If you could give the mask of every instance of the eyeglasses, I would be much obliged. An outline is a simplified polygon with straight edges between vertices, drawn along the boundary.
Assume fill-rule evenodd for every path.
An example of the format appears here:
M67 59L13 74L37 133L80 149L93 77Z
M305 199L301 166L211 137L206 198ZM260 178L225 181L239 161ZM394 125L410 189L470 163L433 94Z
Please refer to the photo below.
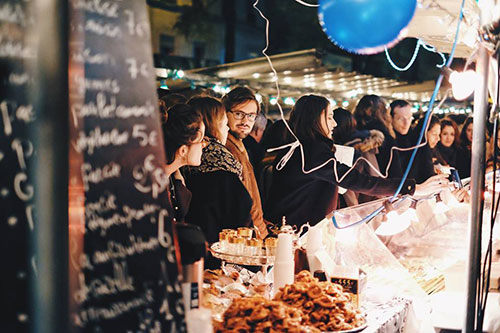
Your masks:
M394 120L397 121L402 121L404 120L408 122L412 122L414 119L414 117L413 116L409 117L395 116L394 115Z
M244 117L246 117L251 121L255 121L257 114L255 113L247 113L240 111L227 111L231 113L232 113L235 119L240 120L244 119Z
M210 142L208 138L207 137L203 137L200 142L194 142L189 145L201 144L203 149L204 148L207 146L208 146L209 142Z

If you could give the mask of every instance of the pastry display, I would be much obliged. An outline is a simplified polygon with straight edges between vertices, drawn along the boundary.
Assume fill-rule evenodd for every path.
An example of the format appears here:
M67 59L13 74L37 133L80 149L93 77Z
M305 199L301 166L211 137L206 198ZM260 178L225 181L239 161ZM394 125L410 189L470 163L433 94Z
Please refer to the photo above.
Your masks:
M218 333L227 332L300 332L320 333L320 330L313 327L309 327L303 324L303 314L301 310L291 306L287 305L281 301L269 300L261 296L253 296L255 297L235 299L231 305L224 314L222 322L215 322L214 331Z
M351 330L362 326L366 324L366 319L362 313L351 301L351 295L343 290L342 286L327 281L321 282L308 271L302 271L297 275L293 284L287 285L279 290L274 299L301 310L303 314L302 319L302 324L306 326L311 326L323 331L338 331Z

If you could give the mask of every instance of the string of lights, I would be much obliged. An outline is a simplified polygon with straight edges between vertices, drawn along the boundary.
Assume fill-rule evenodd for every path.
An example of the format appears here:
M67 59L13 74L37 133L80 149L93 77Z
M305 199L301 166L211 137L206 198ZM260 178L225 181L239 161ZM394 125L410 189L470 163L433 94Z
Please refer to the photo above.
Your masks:
M386 58L391 66L395 69L399 71L407 71L414 63L415 62L421 46L428 51L433 52L439 54L442 58L443 62L441 64L437 64L436 67L440 68L444 66L446 62L446 59L443 53L437 51L434 46L429 45L425 44L422 40L418 39L417 38L417 43L414 51L412 57L409 62L405 67L400 67L395 64L391 58L388 50L387 47L384 48L385 52Z

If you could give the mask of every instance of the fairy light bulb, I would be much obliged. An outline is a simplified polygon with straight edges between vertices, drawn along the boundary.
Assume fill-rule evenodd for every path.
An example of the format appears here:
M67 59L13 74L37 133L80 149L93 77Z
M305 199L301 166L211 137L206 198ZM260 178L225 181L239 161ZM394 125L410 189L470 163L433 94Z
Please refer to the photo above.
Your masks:
M452 86L452 91L453 97L457 100L463 100L470 96L473 92L478 82L478 76L475 71L471 70L466 70L468 71L462 72L452 71L449 77L449 81Z
M436 204L434 209L434 213L437 214L441 214L446 212L450 210L449 206L444 203L439 193L436 196Z
M381 223L375 232L377 235L384 236L389 236L397 234L407 229L411 224L410 220L405 218L401 215L397 213L391 203L387 202L383 204L386 208L386 217L387 221Z
M416 200L412 200L410 206L401 216L402 219L414 222L418 222L419 220L416 212L417 202Z

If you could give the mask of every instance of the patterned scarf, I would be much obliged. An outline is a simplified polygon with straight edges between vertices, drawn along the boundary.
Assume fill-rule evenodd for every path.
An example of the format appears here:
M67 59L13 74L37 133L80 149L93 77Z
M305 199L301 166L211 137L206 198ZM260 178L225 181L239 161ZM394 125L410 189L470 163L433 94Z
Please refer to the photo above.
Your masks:
M217 140L213 138L209 138L209 143L203 150L200 166L191 168L192 172L208 173L221 170L230 172L236 174L242 181L242 166L238 160L232 155L228 149Z

